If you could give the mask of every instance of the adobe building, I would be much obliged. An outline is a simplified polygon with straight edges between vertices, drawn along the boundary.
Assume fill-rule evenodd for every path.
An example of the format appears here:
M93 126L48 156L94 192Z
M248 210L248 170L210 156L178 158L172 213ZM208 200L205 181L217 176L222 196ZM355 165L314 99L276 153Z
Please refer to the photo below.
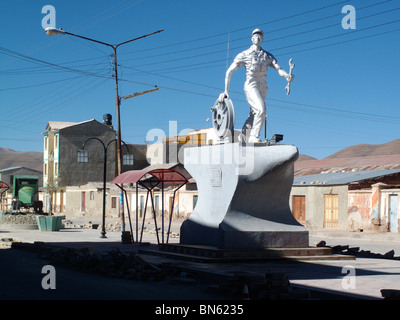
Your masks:
M49 211L63 213L66 207L66 198L65 194L67 186L78 186L86 184L91 181L102 182L104 176L105 146L107 151L106 166L106 181L111 182L117 174L117 156L116 133L109 121L101 123L94 119L88 121L78 122L65 122L49 121L44 132L43 183L45 193L43 201L45 212ZM148 165L146 158L146 145L128 145L122 144L122 171L142 168Z
M290 203L293 214L297 220L311 230L327 228L345 230L373 230L387 232L399 232L400 209L398 200L400 195L400 169L383 169L379 170L354 171L323 173L295 177L290 197Z

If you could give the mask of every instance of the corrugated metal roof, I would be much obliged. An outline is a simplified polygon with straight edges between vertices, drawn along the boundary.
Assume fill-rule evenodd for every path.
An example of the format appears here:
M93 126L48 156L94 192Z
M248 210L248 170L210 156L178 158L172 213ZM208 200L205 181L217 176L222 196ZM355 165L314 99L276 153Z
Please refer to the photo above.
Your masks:
M49 131L55 131L78 124L77 122L65 122L53 121L49 121L47 127L46 125L46 130Z
M17 167L13 167L2 169L0 169L0 172L4 172L11 171L22 168L22 166L15 166Z
M88 120L80 122L67 122L53 121L49 121L46 127L46 130L49 131L56 131L69 127L81 124L87 123L93 121L97 121L94 119L90 119L92 120Z
M384 176L393 174L400 173L400 169L394 169L392 170L380 170L358 171L353 172L351 171L346 172L328 173L316 174L312 175L295 177L293 183L294 186L322 185L344 185L352 183L369 179L378 178Z

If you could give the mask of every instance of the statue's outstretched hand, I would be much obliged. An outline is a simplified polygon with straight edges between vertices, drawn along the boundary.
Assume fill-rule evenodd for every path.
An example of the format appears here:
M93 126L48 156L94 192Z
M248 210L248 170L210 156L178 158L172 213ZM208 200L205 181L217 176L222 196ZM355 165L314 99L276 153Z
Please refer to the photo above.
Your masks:
M286 79L289 83L293 81L294 79L294 75L292 74L287 74Z

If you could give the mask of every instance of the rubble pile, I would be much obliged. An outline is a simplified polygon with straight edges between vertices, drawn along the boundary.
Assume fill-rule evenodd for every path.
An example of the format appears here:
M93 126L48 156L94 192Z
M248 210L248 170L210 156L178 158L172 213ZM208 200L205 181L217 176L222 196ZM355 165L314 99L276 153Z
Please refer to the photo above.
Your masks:
M163 263L158 266L148 262L135 253L124 253L117 249L105 252L97 252L87 248L80 249L49 246L42 242L28 243L12 242L11 248L28 250L36 253L42 258L53 264L89 273L94 273L110 277L143 281L150 281L177 280L182 283L203 287L207 284L207 289L235 299L268 300L290 300L307 299L311 296L307 290L291 287L287 274L277 273L268 273L264 276L259 274L247 272L234 272L220 273L195 270L186 270L174 264Z
M7 249L11 248L13 241L13 239L11 238L1 238L0 241L0 249Z
M64 227L67 228L72 228L93 229L101 229L103 225L88 221L87 223L77 224L70 220L63 220ZM121 225L119 222L116 222L112 223L106 224L105 228L106 232L112 232L117 231L115 232L121 231ZM155 235L158 231L160 236L161 227L157 227L157 231L153 226L153 228L149 228L146 226L143 227L143 232L148 234L152 234ZM181 235L177 232L170 231L169 236L172 238L177 238ZM164 235L166 236L169 234L165 230Z
M360 258L372 258L387 259L400 260L400 256L395 257L394 254L394 250L389 251L384 254L376 253L374 253L368 250L362 250L361 251L359 247L350 247L349 245L345 245L327 246L325 241L321 241L315 246L320 247L328 247L332 248L332 254L336 254L349 255L354 256Z
M103 225L96 223L91 222L93 221L84 222L86 223L77 224L70 220L63 220L64 227L66 228L70 228L89 229L101 229ZM115 231L120 231L121 229L121 224L118 222L114 223L110 223L105 225L105 230L110 232Z
M36 218L37 214L5 214L1 216L0 217L0 224L37 224Z
M84 272L93 273L119 278L131 279L145 281L159 281L165 279L166 272L154 265L144 260L135 253L123 253L118 249L114 249L105 253L103 252L95 252L88 248L74 249L76 248L65 248L48 246L40 242L36 242L32 244L26 243L13 242L12 248L16 248L27 249L38 253L40 257L48 261L52 264L79 270Z

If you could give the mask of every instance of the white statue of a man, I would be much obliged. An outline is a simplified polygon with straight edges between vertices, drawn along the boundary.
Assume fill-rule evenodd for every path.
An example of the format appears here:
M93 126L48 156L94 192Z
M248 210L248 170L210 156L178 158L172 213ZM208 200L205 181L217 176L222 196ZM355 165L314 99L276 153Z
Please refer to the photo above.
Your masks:
M224 98L229 98L229 88L232 75L240 66L245 66L246 72L246 80L244 86L244 90L246 99L250 106L250 114L243 127L242 132L250 143L262 142L258 138L266 116L266 110L265 101L268 88L267 87L266 75L268 67L272 67L278 72L281 77L285 78L289 83L293 80L294 76L283 70L278 64L274 56L261 48L264 36L262 29L255 29L252 33L252 41L253 45L248 49L238 54L231 65L226 72L225 83L225 91L219 95L219 101L223 102ZM245 130L250 128L250 134Z

